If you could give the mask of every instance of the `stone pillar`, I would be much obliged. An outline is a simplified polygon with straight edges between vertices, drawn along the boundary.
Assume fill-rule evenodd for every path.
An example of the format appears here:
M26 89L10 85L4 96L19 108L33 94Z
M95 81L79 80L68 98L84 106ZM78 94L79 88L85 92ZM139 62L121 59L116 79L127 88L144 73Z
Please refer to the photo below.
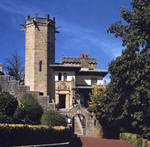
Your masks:
M0 64L0 72L3 72L3 64Z
M68 94L66 94L66 109L69 109L70 107L70 95Z
M56 106L58 103L59 105L59 94L56 94L55 99Z

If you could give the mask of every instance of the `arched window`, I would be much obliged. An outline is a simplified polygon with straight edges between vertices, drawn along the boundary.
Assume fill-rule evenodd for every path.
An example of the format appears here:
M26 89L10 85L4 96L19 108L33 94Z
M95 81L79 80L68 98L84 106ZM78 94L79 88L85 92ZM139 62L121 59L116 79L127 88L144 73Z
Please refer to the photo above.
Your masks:
M67 81L67 75L68 74L64 73L64 81Z
M39 70L41 73L42 69L42 61L40 61L39 64Z
M58 80L61 81L62 79L62 73L58 73Z

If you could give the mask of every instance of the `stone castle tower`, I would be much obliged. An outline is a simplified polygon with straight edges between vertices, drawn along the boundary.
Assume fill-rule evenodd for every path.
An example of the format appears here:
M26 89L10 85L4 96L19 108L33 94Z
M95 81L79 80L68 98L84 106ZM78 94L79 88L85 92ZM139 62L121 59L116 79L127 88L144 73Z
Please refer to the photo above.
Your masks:
M45 18L42 18L38 17L38 14L34 14L34 17L32 18L29 16L26 17L26 22L24 26L25 36L25 85L30 86L30 90L33 91L39 91L41 96L42 95L46 96L49 95L50 97L54 96L54 74L53 70L49 67L50 64L55 63L55 18L50 19L48 14L45 15Z

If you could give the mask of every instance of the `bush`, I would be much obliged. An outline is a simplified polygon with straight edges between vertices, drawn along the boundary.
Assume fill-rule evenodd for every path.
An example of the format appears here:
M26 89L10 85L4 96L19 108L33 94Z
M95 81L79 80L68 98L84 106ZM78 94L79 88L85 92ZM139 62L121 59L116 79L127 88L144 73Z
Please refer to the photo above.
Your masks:
M17 107L18 103L17 99L13 96L10 94L6 92L0 92L0 112L1 114L9 116L13 116L14 113Z
M13 123L13 122L12 118L6 115L0 113L0 123Z
M136 134L128 133L120 133L120 139L128 142L131 144L132 144L136 147L148 147L148 140L146 139L144 139L140 136Z
M14 146L29 145L27 146L34 144L48 144L57 143L66 142L70 141L71 137L72 137L73 133L71 129L67 127L53 128L49 128L46 126L42 126L22 125L18 125L14 124L10 125L6 124L0 124L0 145L3 146Z
M18 106L14 114L14 122L17 123L25 123L25 117L26 113L25 112L24 107Z
M45 125L52 126L66 126L67 124L65 117L56 111L50 110L45 112L44 112L41 119L41 123Z
M30 124L40 124L40 120L43 113L43 111L42 107L32 95L28 94L26 94L26 96L25 94L21 100L20 99L22 106L23 107L19 107L16 112L15 117L19 119L23 119L24 119L25 123ZM22 117L23 115L23 118Z

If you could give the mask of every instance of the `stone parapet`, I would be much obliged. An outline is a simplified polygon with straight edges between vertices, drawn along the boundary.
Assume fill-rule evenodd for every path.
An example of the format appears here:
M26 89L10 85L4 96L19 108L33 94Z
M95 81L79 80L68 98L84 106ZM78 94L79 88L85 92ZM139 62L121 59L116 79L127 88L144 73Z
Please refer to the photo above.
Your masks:
M51 19L50 20L49 14L45 14L45 18L41 17L40 16L39 18L37 13L35 13L33 18L30 18L30 16L26 16L26 25L33 24L34 23L43 24L47 24L45 25L50 24L55 24L55 17L54 17Z

